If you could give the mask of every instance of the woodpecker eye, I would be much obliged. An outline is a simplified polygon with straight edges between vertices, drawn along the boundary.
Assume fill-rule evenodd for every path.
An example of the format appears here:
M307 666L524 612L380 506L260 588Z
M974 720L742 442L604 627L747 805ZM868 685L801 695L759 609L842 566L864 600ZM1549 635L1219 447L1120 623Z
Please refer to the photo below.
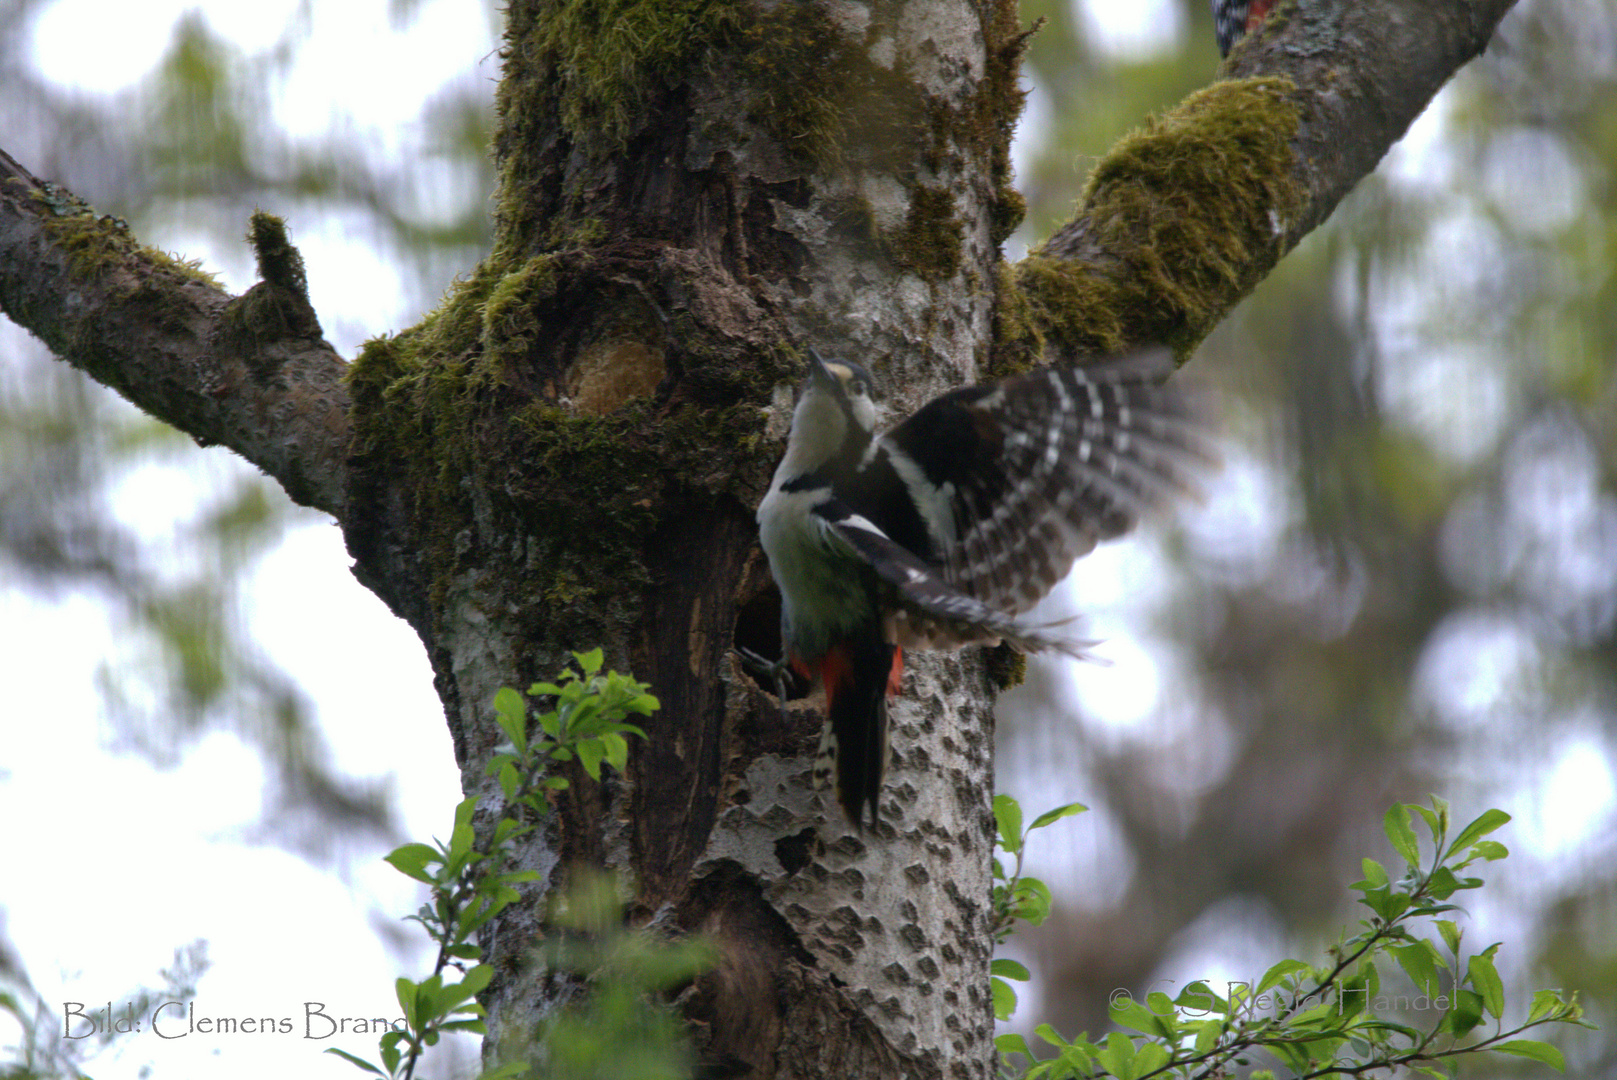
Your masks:
M849 390L852 395L862 397L866 395L868 389L864 380L859 378L853 378L849 384Z

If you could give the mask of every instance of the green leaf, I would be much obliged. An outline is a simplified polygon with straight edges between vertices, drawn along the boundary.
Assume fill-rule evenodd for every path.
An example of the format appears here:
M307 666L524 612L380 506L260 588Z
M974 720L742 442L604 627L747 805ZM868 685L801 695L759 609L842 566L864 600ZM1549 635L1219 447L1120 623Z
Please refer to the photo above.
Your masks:
M463 1020L449 1020L440 1025L440 1030L446 1032L463 1031L481 1035L487 1035L487 1028L486 1021L481 1019L465 1019Z
M1375 889L1366 891L1359 902L1368 907L1384 921L1390 922L1395 914L1394 910L1395 906L1387 889Z
M1259 1048L1273 1056L1289 1069L1295 1072L1304 1072L1309 1064L1307 1056L1300 1045L1287 1043L1262 1043Z
M1566 1003L1562 1000L1558 991L1551 989L1540 989L1534 993L1528 1016L1528 1023L1535 1022L1562 1010L1566 1008Z
M1439 978L1432 947L1428 942L1422 941L1406 945L1394 945L1389 947L1395 958L1414 984L1418 992L1428 997L1435 996L1439 990Z
M1453 1004L1443 1021L1443 1026L1457 1037L1468 1033L1480 1023L1483 1011L1483 1000L1476 992L1461 989L1455 992Z
M1445 860L1468 848L1480 838L1508 823L1511 819L1510 815L1498 809L1489 809L1465 827L1450 845L1445 855Z
M621 773L626 769L628 746L626 739L620 733L610 732L599 737L604 750L606 760L616 770Z
M382 1036L380 1043L380 1054L383 1065L390 1077L397 1074L399 1065L403 1055L398 1043L407 1039L407 1032L391 1031Z
M1458 954L1463 933L1456 923L1451 920L1437 919L1436 923L1443 939L1451 953Z
M499 769L498 780L503 794L508 801L515 799L520 786L520 776L511 762L507 760Z
M1046 884L1040 879L1024 876L1017 881L1012 900L1012 915L1035 926L1042 925L1050 913L1053 904L1051 892Z
M1128 998L1115 998L1108 1008L1109 1017L1115 1024L1133 1029L1149 1036L1160 1036L1172 1038L1177 1036L1177 1026L1174 1009L1165 994L1157 993L1147 997L1149 1006Z
M642 693L626 704L625 708L629 711L648 716L660 709L660 700L650 693Z
M1177 1039L1180 1030L1177 1013L1173 1003L1164 992L1154 991L1147 994L1146 1009L1155 1019L1157 1033L1168 1039Z
M586 677L593 676L599 671L604 659L604 654L602 648L598 647L586 653L574 653L573 655Z
M1488 840L1483 840L1474 845L1468 854L1486 861L1496 861L1508 857L1509 851L1505 845L1496 841Z
M1337 984L1335 998L1333 1004L1336 1011L1344 1020L1349 1020L1366 1010L1370 1000L1377 993L1373 983L1378 984L1378 975L1374 965L1370 964L1365 977L1349 979Z
M495 694L494 705L498 723L519 754L525 754L527 749L526 712L526 704L521 694L509 687L503 687Z
M1075 802L1046 811L1038 816L1028 830L1029 832L1043 828L1059 820L1087 811L1089 807Z
M1440 842L1446 827L1443 817L1437 811L1415 804L1409 804L1409 808L1419 813L1427 825L1433 837L1435 842Z
M475 860L473 846L475 838L473 830L469 822L458 821L452 831L445 859L445 872L451 875L459 874L465 867Z
M1336 1026L1341 1011L1334 1002L1325 1001L1320 1004L1290 1016L1289 1023L1294 1029L1301 1028L1329 1029Z
M1006 958L997 958L992 960L990 970L992 975L998 976L1019 981L1029 981L1031 976L1027 968L1019 962Z
M1064 1038L1049 1023L1040 1023L1034 1028L1034 1033L1045 1042L1059 1049L1064 1049L1071 1044Z
M1433 873L1429 879L1428 890L1433 897L1439 900L1445 900L1458 890L1467 887L1461 880L1457 878L1447 866L1439 866ZM1476 881L1476 885L1481 885L1480 881Z
M460 985L468 989L472 995L482 993L491 983L494 973L494 968L489 965L479 965L466 973Z
M1194 1014L1198 1013L1203 1015L1225 1012L1229 1003L1212 991L1204 981L1196 980L1188 984L1174 1001L1175 1005L1184 1011Z
M571 708L564 707L560 710L563 718L562 729L568 740L575 740L579 737L596 735L599 730L598 722L602 704L598 698L584 698Z
M1490 1045L1488 1049L1531 1059L1550 1066L1560 1072L1565 1073L1565 1064L1563 1054L1555 1047L1543 1041L1521 1039Z
M990 981L993 1010L996 1020L1007 1021L1015 1010L1017 1003L1017 996L1013 988L1003 979L992 976Z
M1156 1042L1148 1042L1139 1048L1132 1066L1137 1076L1145 1076L1156 1072L1167 1064L1169 1060L1169 1052L1164 1046Z
M1364 881L1354 884L1353 888L1383 888L1389 885L1390 879L1384 867L1376 860L1367 857L1361 860L1362 873L1364 874Z
M1225 1028L1223 1021L1216 1019L1211 1019L1203 1022L1195 1038L1194 1047L1196 1054L1205 1054L1214 1048L1220 1037L1224 1034Z
M1022 1054L1030 1059L1034 1058L1024 1036L1019 1033L1012 1032L997 1036L994 1040L996 1048L1001 1054L1018 1053Z
M416 1004L419 985L409 979L401 976L396 981L396 996L405 1018L408 1027L412 1029L418 1029Z
M1385 813L1383 823L1384 831L1395 852L1399 854L1410 868L1418 869L1420 865L1418 842L1409 820L1409 807L1403 804L1395 804Z
M1391 1031L1403 1036L1413 1043L1419 1042L1422 1037L1422 1032L1411 1026L1383 1020L1366 1020L1354 1026L1361 1032Z
M1473 988L1480 996L1487 1013L1497 1019L1502 1016L1504 1005L1504 991L1501 979L1489 955L1480 954L1471 956L1468 963L1468 975Z
M1278 983L1288 975L1299 972L1312 972L1311 966L1302 961L1294 959L1284 959L1273 965L1263 976L1253 993L1260 995Z
M428 844L410 843L395 849L383 859L408 877L431 885L437 878L426 868L428 864L440 861L438 852Z
M1100 1064L1117 1080L1134 1080L1138 1074L1135 1068L1136 1051L1131 1040L1120 1032L1112 1032L1108 1034L1105 1046L1097 1055Z
M377 1075L386 1077L388 1075L375 1065L350 1053L333 1047L324 1049L324 1053L335 1055L359 1067Z
M600 765L605 755L605 750L598 738L587 738L579 742L576 747L579 760L590 777L598 782L600 778Z
M1021 850L1022 840L1022 812L1019 804L1012 796L1000 794L993 797L993 811L998 829L1000 846L1009 854L1015 855Z
M437 988L432 995L432 1005L437 1015L442 1016L454 1011L456 1007L469 1000L488 986L493 974L493 968L489 965L480 965L471 969L461 981Z
M542 730L552 739L558 739L560 735L560 716L558 711L554 710L543 714L538 717Z

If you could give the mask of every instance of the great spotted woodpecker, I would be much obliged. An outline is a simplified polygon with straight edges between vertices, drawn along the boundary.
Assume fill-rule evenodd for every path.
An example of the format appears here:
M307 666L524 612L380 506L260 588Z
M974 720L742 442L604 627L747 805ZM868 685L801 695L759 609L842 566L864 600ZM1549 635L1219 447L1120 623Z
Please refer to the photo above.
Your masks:
M1221 56L1227 57L1235 42L1258 25L1274 4L1274 0L1211 0L1212 11L1215 19L1215 32Z
M783 661L805 678L823 681L828 712L813 776L818 787L834 779L838 802L856 828L875 821L887 755L887 696L899 690L904 648L947 648L1003 641L1024 652L1057 651L1081 658L1092 643L1071 637L1063 624L1035 623L1022 617L1097 541L1126 532L1143 509L1183 486L1189 464L1206 453L1184 395L1159 383L1173 368L1166 349L1152 349L1126 358L1079 368L1045 369L941 395L878 438L872 375L858 363L811 354L811 370L795 409L785 454L757 513L762 544L782 597Z

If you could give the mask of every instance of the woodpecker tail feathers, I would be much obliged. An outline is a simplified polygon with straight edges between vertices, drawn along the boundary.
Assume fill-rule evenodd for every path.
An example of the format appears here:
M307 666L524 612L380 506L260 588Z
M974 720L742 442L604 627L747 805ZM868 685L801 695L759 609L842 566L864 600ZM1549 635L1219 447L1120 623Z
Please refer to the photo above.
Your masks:
M827 716L813 773L816 788L834 787L835 795L849 822L862 832L867 805L872 826L878 819L878 804L888 755L887 696L896 692L902 669L902 650L878 637L838 642L818 663L827 701Z

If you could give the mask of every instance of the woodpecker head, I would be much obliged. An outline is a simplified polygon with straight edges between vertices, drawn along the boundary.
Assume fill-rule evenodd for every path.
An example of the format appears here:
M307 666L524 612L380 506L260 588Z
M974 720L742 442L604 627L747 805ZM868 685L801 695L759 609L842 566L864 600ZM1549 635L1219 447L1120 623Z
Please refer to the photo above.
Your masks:
M873 379L867 369L851 361L833 358L826 361L811 347L810 377L804 389L804 399L815 393L827 394L846 418L851 418L854 428L868 436L874 431L876 416Z
M786 457L779 472L788 479L818 470L834 460L850 468L861 458L873 435L876 419L872 376L863 366L848 360L823 358L811 347L809 377L803 387L794 413Z

